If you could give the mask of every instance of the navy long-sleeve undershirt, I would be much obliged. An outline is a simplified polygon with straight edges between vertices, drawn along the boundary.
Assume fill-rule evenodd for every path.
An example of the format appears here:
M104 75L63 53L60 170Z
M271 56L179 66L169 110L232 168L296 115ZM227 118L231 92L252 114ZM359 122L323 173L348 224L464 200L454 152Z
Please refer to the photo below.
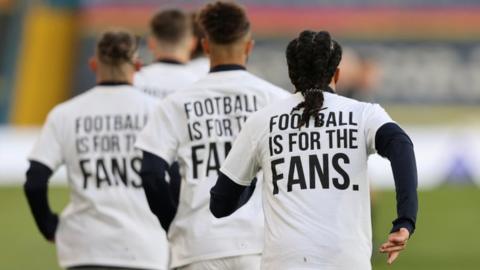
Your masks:
M376 134L375 143L377 152L390 161L395 183L397 204L397 218L393 222L392 232L398 231L401 228L406 228L412 234L415 229L416 218L418 209L417 186L417 173L415 157L413 149L413 144L407 134L395 123L388 123L379 128ZM247 187L237 184L221 172L216 184L211 190L210 209L213 215L218 218L228 216L238 209L242 202L242 195Z
M220 171L218 179L215 185L210 192L211 196L210 203L210 210L215 217L220 218L225 217L230 215L247 203L250 198L255 190L257 179L255 178L252 182L250 186L243 186L238 184L234 182Z
M157 217L165 231L167 231L176 214L178 199L176 196L177 186L172 189L172 186L166 181L165 176L167 172L171 169L167 162L163 159L151 153L144 151L143 154L142 166L140 174L143 186L150 209ZM171 173L171 181L179 181L179 179L173 178Z
M59 220L57 215L53 213L49 205L48 198L48 181L53 172L49 167L39 162L34 161L30 161L30 165L26 175L27 179L24 185L24 191L30 208L37 226L42 235L48 240L53 241L54 239Z
M375 141L376 149L379 155L386 158L390 161L395 183L396 197L397 218L392 222L393 226L391 232L396 232L401 228L405 228L409 230L410 234L414 233L418 208L417 186L418 180L415 155L412 142L406 133L395 123L387 123L377 131Z

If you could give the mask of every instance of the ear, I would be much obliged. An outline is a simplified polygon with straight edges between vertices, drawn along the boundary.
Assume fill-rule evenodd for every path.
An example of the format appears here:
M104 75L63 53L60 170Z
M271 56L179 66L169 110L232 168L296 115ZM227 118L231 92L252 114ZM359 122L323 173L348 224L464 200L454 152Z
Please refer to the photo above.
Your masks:
M147 46L150 51L155 51L155 50L157 46L157 42L154 36L153 35L149 35L147 39Z
M98 63L96 57L91 57L88 62L89 67L91 71L96 72L98 67Z
M134 70L137 72L138 71L142 68L143 64L141 60L139 59L137 59L133 61Z
M340 76L340 70L341 69L337 68L334 75L333 79L335 84L337 84L339 80Z
M191 55L195 50L199 41L199 39L195 37L192 37L190 40L189 48L190 52Z
M248 57L252 52L255 45L255 41L253 39L249 39L251 40L247 41L246 46L246 50L245 52Z
M206 38L202 38L201 43L203 50L205 54L205 55L209 55L210 54L209 43L208 39Z

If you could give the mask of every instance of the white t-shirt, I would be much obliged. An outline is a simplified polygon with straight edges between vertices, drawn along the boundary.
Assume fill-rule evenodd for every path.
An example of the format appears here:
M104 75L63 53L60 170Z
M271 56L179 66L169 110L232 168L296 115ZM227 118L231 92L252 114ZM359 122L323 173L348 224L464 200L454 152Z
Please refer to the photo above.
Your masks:
M210 62L208 58L206 57L199 57L190 61L187 65L187 67L194 73L198 75L196 76L203 77L208 74L208 73L210 69Z
M188 86L203 76L194 72L187 65L172 63L157 62L146 66L136 73L134 77L134 85L146 93L159 98L163 98L172 93ZM206 73L202 75L205 76Z
M263 251L263 215L261 209L260 187L252 196L249 202L231 216L217 220L209 211L210 190L216 182L219 168L244 122L248 116L275 100L288 96L287 92L242 70L211 73L193 85L162 100L138 140L136 146L143 150L155 154L170 163L176 159L179 161L182 179L178 210L168 232L171 248L172 267L177 267L204 260L258 253Z
M263 196L265 219L265 248L262 261L263 269L273 270L292 269L357 269L362 270L371 269L370 261L372 246L369 188L367 173L367 157L375 151L375 135L378 128L392 120L379 105L364 103L329 93L324 93L325 101L320 116L324 125L314 128L314 118L310 119L308 127L296 128L301 115L298 111L290 115L291 109L304 100L303 96L298 93L289 98L269 106L249 118L221 169L223 173L240 185L249 185L253 176L262 168L264 177Z
M97 86L83 94L57 106L50 112L39 138L28 158L44 164L54 171L61 165L65 165L67 169L69 186L71 190L70 201L62 213L55 237L58 257L62 267L69 267L81 265L101 265L153 269L167 269L168 261L168 246L166 235L155 216L151 213L142 187L139 173L141 166L141 152L134 148L135 139L146 123L148 115L158 101L128 85L119 86Z

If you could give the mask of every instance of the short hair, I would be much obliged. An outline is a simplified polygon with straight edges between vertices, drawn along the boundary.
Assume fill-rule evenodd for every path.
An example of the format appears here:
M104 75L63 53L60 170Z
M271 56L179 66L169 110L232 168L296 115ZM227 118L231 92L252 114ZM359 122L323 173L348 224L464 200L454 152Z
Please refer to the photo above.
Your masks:
M183 40L189 33L192 33L191 17L187 14L181 10L177 9L169 9L158 12L154 16L150 22L150 30L153 35L157 40L162 41L173 44L177 44Z
M217 1L217 2L208 4L200 11L199 20L200 24L206 35L212 42L219 44L224 44L224 45L233 43L239 40L249 33L250 29L250 22L243 7L233 2L228 2Z
M133 63L133 59L136 52L139 44L139 40L137 36L126 30L110 30L103 33L96 45L96 53L98 58L101 63L112 66L119 66L126 63Z

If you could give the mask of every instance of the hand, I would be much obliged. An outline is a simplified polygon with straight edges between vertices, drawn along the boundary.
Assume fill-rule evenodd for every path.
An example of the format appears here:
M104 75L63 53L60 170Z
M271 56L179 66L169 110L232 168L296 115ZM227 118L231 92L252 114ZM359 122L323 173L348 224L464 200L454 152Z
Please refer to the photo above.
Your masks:
M409 238L410 234L408 230L404 228L402 228L398 231L390 234L387 242L381 245L380 250L381 253L388 253L388 257L387 262L388 264L392 264L396 259L399 256L400 252L406 248L406 245Z

